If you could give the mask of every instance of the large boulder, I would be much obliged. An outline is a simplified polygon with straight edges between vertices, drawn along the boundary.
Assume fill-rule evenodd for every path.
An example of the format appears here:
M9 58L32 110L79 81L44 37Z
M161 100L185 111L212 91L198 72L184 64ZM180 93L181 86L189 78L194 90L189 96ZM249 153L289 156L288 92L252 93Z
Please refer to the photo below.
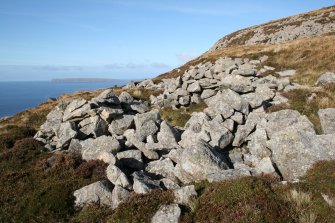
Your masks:
M85 160L93 160L98 159L101 153L105 152L110 153L115 155L121 148L121 146L117 139L113 137L107 136L102 136L95 139L91 138L81 142L82 148L82 158Z
M81 207L87 205L95 204L97 205L104 206L102 205L108 206L112 206L113 201L112 197L111 186L108 182L109 181L98 181L98 182L91 184L80 189L75 191L73 195L74 195L75 199L75 205Z
M113 120L109 126L108 130L112 135L114 134L119 135L123 135L126 130L133 127L134 123L134 115L124 115L119 117L118 117Z
M174 190L175 202L179 204L185 205L189 205L191 201L191 199L197 196L197 193L195 189L194 185L188 185L190 186L185 186L181 188L177 189Z
M277 129L277 132L272 135L271 139L267 143L268 147L272 152L272 158L285 180L291 180L297 179L305 174L308 169L317 161L335 159L335 139L334 141L335 134L323 135L316 135L315 133L298 128L293 126L282 129Z
M84 136L86 137L90 135L92 135L95 137L99 137L106 134L107 128L107 123L98 116L94 116L94 117L87 118L81 121L78 125L80 133L85 135Z
M138 171L133 173L133 181L134 181L133 185L133 189L135 193L144 194L148 193L153 190L157 189L161 189L159 180L152 179L152 177L147 173L142 171Z
M130 195L130 192L127 190L117 185L115 185L112 194L112 203L111 205L113 209L117 208L119 205L121 203L127 200Z
M335 83L335 73L333 72L327 72L323 74L319 77L319 78L316 83L317 86L323 86L327 84Z
M159 175L172 180L175 180L174 168L174 164L173 163L169 158L165 158L165 159L154 161L148 163L146 168L145 169L147 172Z
M119 168L114 165L109 165L107 168L106 172L108 180L114 184L115 185L128 189L132 189L131 183L130 182L128 178Z
M57 133L56 134L58 141L57 139L57 143L56 147L62 149L63 149L68 146L71 140L72 139L76 137L78 133L77 132L77 128L75 123L73 122L66 122L61 124Z
M160 123L160 115L158 111L156 110L154 110L149 112L141 114L137 114L134 118L135 125L136 129L136 137L137 137L139 141L143 141L150 135L156 134L159 129L158 126Z
M181 214L181 210L177 204L172 204L170 205L164 205L160 207L151 220L151 223L178 223Z
M318 113L320 120L322 128L324 134L334 134L335 132L335 108L329 108L325 109L320 109L318 112Z
M129 168L137 170L142 170L144 166L144 164L142 158L142 152L138 150L128 150L126 151L125 151L117 153L117 158L122 166L123 167L125 168Z
M198 181L207 179L207 175L224 170L229 168L226 159L216 152L213 149L209 144L203 141L198 141L198 142L185 148L184 149L181 156L183 157L182 161L181 161L180 165L183 171L184 171L190 175L194 181Z

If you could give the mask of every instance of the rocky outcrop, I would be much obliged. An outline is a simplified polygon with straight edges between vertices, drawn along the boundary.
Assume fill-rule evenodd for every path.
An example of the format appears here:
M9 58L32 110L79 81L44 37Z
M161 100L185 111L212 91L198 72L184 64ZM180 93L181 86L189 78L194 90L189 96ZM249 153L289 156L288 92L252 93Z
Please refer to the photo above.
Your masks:
M133 193L145 194L155 190L174 190L175 202L182 205L189 205L192 196L197 196L192 183L199 181L219 182L248 176L269 175L287 180L294 180L300 177L318 160L335 159L334 149L334 109L319 110L320 121L325 135L317 135L312 124L307 117L294 110L284 110L266 114L266 107L288 102L279 92L289 90L294 87L287 78L289 72L284 72L280 78L271 75L261 76L264 70L275 72L275 68L261 67L262 58L255 60L236 58L221 58L214 63L209 62L191 67L182 77L167 79L158 85L148 80L137 84L143 87L160 88L164 93L156 97L151 95L151 110L145 102L136 100L125 91L118 96L108 89L92 100L75 100L59 104L47 117L47 121L42 125L35 138L40 141L51 151L59 150L76 154L87 160L99 159L109 164L106 170L108 182L92 184L75 192L77 206L94 203L116 207ZM201 102L208 106L201 112L194 112L183 128L174 127L161 118L158 108L169 106L175 108ZM162 217L169 218L170 214L165 215L170 206L157 213L157 220ZM172 212L178 216L178 209L174 206ZM186 183L191 186L183 187Z
M278 20L238 31L224 37L217 42L208 52L212 52L223 48L235 46L246 45L269 44L277 44L303 38L320 36L333 33L335 30L334 22L335 18L334 14L335 10L334 6L326 8L320 10L294 16Z

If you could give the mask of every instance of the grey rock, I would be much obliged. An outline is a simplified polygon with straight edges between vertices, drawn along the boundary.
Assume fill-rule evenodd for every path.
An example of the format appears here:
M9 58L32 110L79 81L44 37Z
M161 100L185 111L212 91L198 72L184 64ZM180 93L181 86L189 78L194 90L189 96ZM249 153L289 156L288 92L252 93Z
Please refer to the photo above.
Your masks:
M114 209L116 209L119 205L121 203L126 201L130 195L130 192L127 190L117 185L116 184L112 192L112 203L111 207Z
M175 180L174 168L174 164L173 163L169 158L165 158L160 160L154 161L148 163L146 168L145 169L147 172L156 174L172 180Z
M199 104L201 102L201 98L200 98L199 94L193 94L191 97L191 103L195 104Z
M175 198L174 202L178 203L176 204L189 205L190 203L192 198L197 197L197 193L195 189L194 185L189 185L191 186L185 186L181 188L177 189L174 190L174 194Z
M187 96L189 94L187 90L180 88L178 88L174 93L178 96Z
M58 138L56 147L62 149L63 149L68 146L71 140L77 136L76 126L74 122L66 122L61 124L58 131L56 135L57 137Z
M257 72L254 65L250 64L244 64L239 66L238 70L234 70L232 73L233 75L250 76L255 76Z
M100 117L107 122L110 123L113 119L118 117L122 115L124 112L120 105L116 105L114 106L104 107L104 106L99 108Z
M284 70L286 71L276 72L280 77L290 77L295 75L296 74L296 70Z
M237 123L237 124L242 125L244 121L244 119L243 114L239 112L235 112L233 116L230 117L230 119L231 119Z
M107 136L102 136L95 139L90 138L84 141L81 141L82 149L82 158L85 160L94 160L99 158L100 153L104 152L111 153L115 155L121 148L120 143L115 138Z
M267 138L267 134L265 128L259 127L258 126L253 134L248 137L248 142L247 147L250 153L251 154L259 159L261 159L265 157L269 157L271 154L271 152L267 149L266 144L268 139Z
M333 72L327 72L323 74L319 77L319 78L316 83L317 86L323 86L327 84L334 83L335 83L335 73Z
M188 92L192 93L201 92L201 85L200 87L199 82L195 82L191 84L190 84L187 89Z
M91 184L80 189L75 191L73 195L74 195L75 199L75 205L79 207L81 207L87 205L96 204L101 206L105 205L108 206L112 206L112 193L109 185L107 181L98 181L98 182Z
M160 207L151 220L151 223L178 223L181 214L181 210L177 204L172 204L170 205L164 205Z
M95 117L92 117L85 119L79 123L80 133L84 134L86 136L93 135L94 137L98 137L106 134L107 130L107 123L98 116L93 116Z
M134 100L134 98L127 92L121 92L121 93L118 98L119 98L120 102L123 103L129 104L133 102Z
M246 77L238 75L225 75L221 80L220 85L224 87L229 88L234 91L240 93L246 93L254 91L254 87L249 77Z
M72 111L73 106L71 109L69 109L65 110L63 117L63 122L75 119L84 119L87 114L88 114L91 109L91 108L90 104L85 104L80 107Z
M120 162L122 166L137 170L141 170L144 168L144 164L142 159L142 155L141 151L137 150L129 150L125 151L117 153L117 157Z
M183 160L180 164L181 168L192 177L193 180L196 181L205 180L209 174L221 171L221 170L228 169L228 165L226 160L219 156L213 149L210 145L202 141L199 141L192 146L187 147L184 149L182 154Z
M249 103L252 108L256 108L259 107L265 102L273 98L274 98L275 94L268 86L264 85L258 85L256 89L255 93L252 93L241 95L242 98Z
M202 98L200 99L206 99L211 97L215 95L216 93L216 91L214 90L209 89L205 89L202 93L200 97Z
M286 109L288 110L282 110L277 112L269 113L265 116L268 121L266 125L266 131L269 138L271 138L273 134L288 127L294 127L301 130L310 132L315 133L314 127L313 125L306 116L302 116L298 111L292 110Z
M134 180L133 188L134 192L140 194L144 194L148 193L153 190L158 189L160 189L160 182L161 181L152 179L148 174L142 171L138 171L133 173L133 182Z
M172 190L179 189L180 187L176 182L172 180L167 178L164 178L160 180L160 186L161 186L163 190Z
M130 108L134 111L138 112L139 113L144 113L148 111L149 109L147 105L145 103L141 102L133 101L135 102L130 103Z
M123 135L126 130L132 128L134 124L134 115L124 115L119 117L118 117L113 120L109 126L108 130L112 135L114 134L119 135Z
M82 146L79 140L77 139L72 139L69 146L68 151L68 152L77 156L81 156L82 152Z
M229 169L227 170L223 170L209 174L208 176L207 174L207 179L210 183L215 182L221 182L223 181L237 179L242 177L251 176L250 172L246 169Z
M316 135L315 133L294 127L291 126L281 131L278 131L272 135L271 139L267 143L268 147L272 152L272 159L277 166L284 179L289 180L297 179L304 175L309 168L311 168L314 163L320 160L326 160L335 159L335 155L334 146L335 148L334 134L324 135Z
M264 157L263 159L259 161L255 167L258 175L267 174L275 176L278 176L270 158L271 157Z
M322 128L324 134L334 134L335 132L335 108L329 108L325 109L320 109L318 112L318 113L320 120Z
M129 180L125 174L117 167L114 165L109 165L106 170L107 177L109 181L113 183L115 185L131 190L132 188L132 186Z
M176 129L171 126L165 121L163 121L160 126L160 130L157 135L158 142L160 143L167 148L176 148L178 144L178 141L180 141L180 134Z
M190 96L186 95L188 96L184 96L180 97L178 101L180 105L181 105L185 106L190 104L190 99L191 101Z
M157 124L160 123L160 115L158 111L154 110L149 112L141 114L137 114L134 118L136 130L136 134L139 140L139 141L143 141L147 136L155 134L158 130Z

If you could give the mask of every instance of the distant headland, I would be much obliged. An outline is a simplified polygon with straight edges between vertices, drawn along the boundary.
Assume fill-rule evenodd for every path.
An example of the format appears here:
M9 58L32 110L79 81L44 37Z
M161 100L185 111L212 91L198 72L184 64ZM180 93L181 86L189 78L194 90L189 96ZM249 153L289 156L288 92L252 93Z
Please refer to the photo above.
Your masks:
M95 78L65 78L63 79L52 79L51 82L56 83L85 83L96 82L94 83L101 82L110 82L121 81L117 79Z

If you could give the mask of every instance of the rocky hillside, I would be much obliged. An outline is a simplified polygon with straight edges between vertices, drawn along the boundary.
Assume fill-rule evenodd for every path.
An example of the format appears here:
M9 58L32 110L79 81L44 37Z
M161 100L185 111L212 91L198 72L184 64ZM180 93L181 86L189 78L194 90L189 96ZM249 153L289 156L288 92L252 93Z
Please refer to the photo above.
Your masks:
M333 5L332 7L324 8L320 10L310 12L270 22L238 31L228 35L219 40L209 51L210 52L224 48L245 45L270 44L278 44L298 39L316 37L326 35L331 35L335 34L335 8Z
M335 79L334 36L321 36L334 28L332 23L334 7L324 9L273 22L245 30L259 30L275 25L269 44L255 45L244 42L234 43L229 36L222 45L181 67L159 77L128 85L123 88L111 88L103 91L80 93L49 101L36 108L1 121L0 136L0 166L4 169L0 182L0 221L85 222L302 222L332 222L335 218L334 210L335 198ZM298 24L292 25L293 20L300 22L296 37L284 34L289 30L291 34ZM19 185L14 192L11 185Z

